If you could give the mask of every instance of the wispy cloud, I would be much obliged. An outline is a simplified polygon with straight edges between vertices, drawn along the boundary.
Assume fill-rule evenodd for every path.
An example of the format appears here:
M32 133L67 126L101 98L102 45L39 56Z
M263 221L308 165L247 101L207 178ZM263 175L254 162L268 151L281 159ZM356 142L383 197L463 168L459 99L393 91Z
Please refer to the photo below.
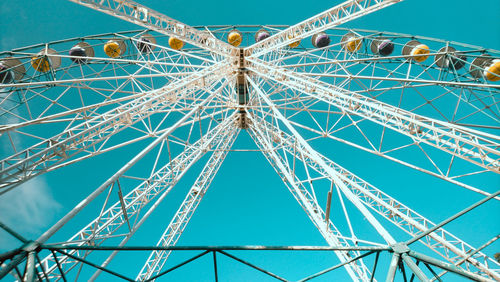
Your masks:
M28 239L37 239L31 237L46 229L48 223L50 223L62 206L54 199L48 186L43 177L38 177L27 182L0 196L0 220L8 226ZM4 232L0 234L0 249L11 249L18 244L14 238Z
M55 200L50 189L43 176L39 176L27 182L0 196L0 221L8 226L28 239L37 239L33 238L48 227L47 226L60 209L61 205ZM8 156L12 154L20 148L23 148L23 141L19 134L11 134L7 140L5 134L1 140L3 144L0 147L2 157ZM0 250L6 250L11 249L19 245L19 241L5 232L0 232ZM0 121L5 124L14 124L20 122L16 116L18 110L15 108L11 111L14 115L2 116ZM0 112L2 107L9 107L14 103L6 101L0 105Z

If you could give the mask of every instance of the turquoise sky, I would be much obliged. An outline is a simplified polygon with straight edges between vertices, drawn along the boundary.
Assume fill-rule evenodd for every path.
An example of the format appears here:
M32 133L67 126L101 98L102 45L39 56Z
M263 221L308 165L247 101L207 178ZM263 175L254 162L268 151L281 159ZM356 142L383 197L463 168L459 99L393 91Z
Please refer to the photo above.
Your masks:
M256 153L237 153L229 155L179 243L185 245L325 245L324 241L300 207L290 195L263 156ZM400 3L350 23L346 27L361 28L418 35L465 43L500 50L500 1L496 0L406 0ZM109 153L30 182L16 194L6 195L8 200L0 198L0 219L28 238L34 239L125 163L128 151ZM67 1L3 0L0 4L0 52L33 44L80 36L137 29L136 26ZM410 169L347 147L320 144L320 151L328 155L334 155L337 162L434 221L439 222L480 199L479 196ZM173 0L169 1L153 0L140 2L188 25L243 24L295 24L341 2L333 1L258 0L241 2L228 1ZM500 213L497 203L490 203L446 228L474 246L478 246L499 233L500 222L492 220L491 215ZM261 262L277 273L290 273L299 277L304 273L311 274L336 263L332 256L320 253L316 256L300 254L285 258L280 252L261 259L259 254L246 254L241 257ZM154 245L162 231L170 219L162 216L178 208L167 203L157 213L151 216L143 231L138 233L131 245ZM211 281L213 275L210 260L206 259L176 271L173 277L174 281ZM221 258L219 274L223 281L249 281L256 272ZM135 277L138 267L126 258L119 258L110 267ZM81 228L90 218L80 217L55 237L62 241ZM248 134L242 132L234 147L247 148L252 146ZM4 233L0 233L0 251L17 245ZM500 176L485 179L492 192L500 187ZM345 271L340 270L324 279L346 279ZM172 199L182 199L184 191L173 191ZM491 255L500 248L498 243L485 252ZM184 179L192 180L197 176L191 171ZM363 218L358 216L359 225L366 225ZM173 262L183 260L181 256L171 258ZM387 266L382 264L379 269L383 274ZM189 186L189 180L180 185Z

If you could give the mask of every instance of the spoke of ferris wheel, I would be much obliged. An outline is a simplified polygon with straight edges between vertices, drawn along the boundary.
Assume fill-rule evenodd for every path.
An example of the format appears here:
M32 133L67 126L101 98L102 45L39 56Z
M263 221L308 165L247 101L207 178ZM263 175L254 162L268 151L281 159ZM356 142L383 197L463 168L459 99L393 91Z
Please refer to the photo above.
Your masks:
M363 129L358 127L358 124L366 119L357 120L357 121L350 119L346 125L342 126L337 126L339 122L346 118L347 113L337 112L332 111L329 106L327 110L317 110L311 107L318 103L322 103L312 97L296 97L293 95L282 97L283 89L273 84L263 85L264 80L260 79L259 81L261 88L269 97L273 96L273 101L280 104L276 108L282 110L293 126L307 130L315 135L308 138L310 140L321 138L328 138L376 155L444 180L469 190L487 196L491 194L467 184L461 179L470 175L476 175L482 173L494 173L477 166L478 171L471 171L450 173L451 166L457 161L452 157L448 163L441 164L442 168L434 165L430 167L430 170L421 163L415 163L414 157L405 161L403 156L399 155L393 156L392 152L396 152L415 145L414 140L408 140L408 145L398 145L394 148L390 147L382 150L382 144L389 142L387 137L383 138L375 136L369 145L364 144L358 140L350 140L345 134L341 137L336 137L337 133L341 133L351 127L356 127L359 132L368 138L364 133ZM426 159L439 161L442 156L437 155L432 158L426 152L428 148L418 147L422 152ZM326 127L321 120L314 117L316 112L326 114L328 114ZM304 115L300 118L294 118L294 116L302 113L309 115L310 120L304 120ZM338 120L333 120L336 115L339 115ZM374 129L368 124L366 128ZM254 110L255 106L248 106ZM500 201L500 196L495 198ZM297 102L297 106L292 104ZM329 118L334 121L329 122Z
M309 75L315 77L329 77L351 79L361 79L377 81L394 81L398 82L419 83L410 85L410 87L421 87L433 85L458 86L457 87L463 86L464 87L476 87L481 88L485 87L494 88L500 88L500 85L487 85L479 83L448 81L437 80L423 79L418 78L414 79L410 78L387 77L379 76L367 76L352 74L316 73L312 73L300 72L301 75Z
M131 144L151 138L156 138L169 129L167 128L150 133L148 132L143 134L143 136L132 139L106 148L102 147L95 151L82 151L87 154L87 155L53 166L46 170L46 173L72 164L95 156L99 154L105 153ZM192 125L195 123L208 119L213 119L217 118L222 114L224 114L230 110L226 109L227 110L217 111L213 113L203 113L195 120L191 120L183 123L178 127L184 127L188 125ZM170 141L173 142L173 140Z
M192 145L185 145L184 151L150 176L130 192L108 208L108 201L106 200L99 216L71 238L63 244L92 245L98 245L103 243L106 239L116 237L114 234L125 224L129 230L123 234L118 234L118 237L123 237L123 244L129 239L145 219L146 214L139 218L140 211L162 193L167 194L190 167L218 140L228 125L232 125L233 120L232 115L225 119L224 123L217 125ZM119 182L121 178L127 178L124 174L133 164L136 159L141 158L148 151L143 151L128 164L102 185L85 200L58 222L57 226L48 231L37 241L41 243L45 241L83 208L86 204L95 199L97 195L109 188L109 194L114 186L120 187ZM47 272L57 276L57 263L49 256L43 260L43 265ZM76 266L76 262L65 257L58 257L59 263L63 265L67 272ZM152 145L148 146L149 150L158 144L171 134L176 127L161 135ZM184 117L183 121L189 118L199 109L194 109ZM118 194L121 195L121 187Z
M146 56L139 53L142 58L137 60L93 58L92 63L83 65L72 64L66 67L54 70L53 77L44 82L45 77L35 72L31 78L27 73L24 80L20 83L5 85L0 85L0 88L9 87L7 91L12 90L8 95L2 95L0 102L0 116L6 117L10 120L28 121L43 117L45 113L55 113L60 110L65 111L74 109L74 103L70 103L73 99L67 99L68 96L79 96L82 106L86 105L87 98L94 103L101 99L105 101L115 98L135 94L136 90L145 91L155 89L152 78L156 77L166 80L174 81L182 78L188 74L206 68L207 64L214 61L186 52L173 50L162 47L158 47L156 51L150 53ZM54 96L53 91L46 93L50 89L60 89L60 95ZM105 86L95 87L94 81L102 81ZM16 110L21 104L23 108L22 114ZM34 55L30 53L22 56L29 57ZM66 58L72 56L52 55ZM82 73L75 76L74 70ZM133 90L127 90L124 86L128 86ZM86 91L85 95L81 95L80 91ZM152 80L144 83L145 78ZM29 106L34 106L34 112ZM192 58L197 63L191 62Z
M388 73L387 77L364 76L355 74L322 74L306 73L302 72L300 75L312 76L318 79L326 77L335 79L335 84L341 87L356 84L362 88L353 92L376 99L392 90L410 91L417 92L420 97L423 101L407 110L414 112L422 108L431 106L442 118L443 120L456 123L472 116L480 114L487 117L492 121L500 121L500 117L498 109L500 102L494 99L494 94L486 95L475 92L478 91L490 90L494 88L483 84L433 80L417 78L412 79L406 78L394 77L393 73ZM469 107L462 109L460 116L456 116L456 112L445 114L440 108L436 106L441 100L451 95L455 96L457 101L454 103L466 103ZM434 87L438 85L442 87L442 91L434 96L427 97L421 94L420 88ZM394 85L387 85L384 87L376 87L384 81L394 82ZM463 94L466 90L471 92L472 99ZM370 84L375 83L369 87L363 83L363 80L368 80ZM457 105L457 108L464 108ZM337 80L337 78L342 78L342 80Z
M78 113L75 118L89 119L102 106L106 106L118 102L118 103L147 94L146 90L154 89L152 84L150 89L142 90L137 86L132 88L138 88L142 93L136 95L136 90L126 91L121 89L128 84L136 84L136 80L142 77L151 78L157 76L165 78L169 77L173 78L170 83L183 78L176 75L171 75L167 73L140 75L142 67L126 76L104 77L99 73L81 78L75 79L62 79L48 82L46 81L38 82L42 84L52 83L61 87L60 95L55 99L49 98L50 95L43 94L48 88L42 88L38 91L34 90L32 85L24 90L17 89L11 92L0 101L0 114L10 123L0 127L0 135L6 130L13 128L17 128L41 121L51 122L55 122L54 118L57 118L69 114ZM73 104L67 106L60 102L62 98L68 95L77 95L81 89L90 91L95 95L83 95L79 94L79 100L81 100L81 107L77 110ZM15 95L18 91L22 91L23 103L27 113L25 118L15 109L16 105L8 102L9 96ZM109 89L95 88L89 84L80 84L84 81L87 82L100 80L116 82L116 85L110 85ZM92 105L85 100L88 99L95 103L95 97L104 101ZM36 113L41 106L44 110L42 112ZM32 93L31 98L27 98L28 91ZM35 105L35 110L31 109L30 105ZM35 98L40 98L30 103L28 103ZM63 120L72 124L71 120ZM20 149L13 148L16 153ZM64 86L60 83L66 83L69 85ZM50 112L51 116L44 115ZM43 107L43 102L48 105ZM123 82L118 83L119 79ZM57 113L60 109L62 112ZM39 138L42 140L46 138Z
M137 61L135 65L139 67L131 72L126 68L131 64L127 63L122 66L118 64L89 64L84 67L85 71L81 70L81 77L75 78L73 74L67 72L72 68L58 69L53 78L47 81L38 81L38 78L26 79L21 83L2 85L0 87L7 87L12 90L8 95L4 95L0 101L0 114L22 122L44 117L45 113L61 110L65 111L73 109L74 104L66 105L67 101L66 97L77 95L81 90L88 91L83 95L78 95L83 107L88 99L95 103L95 98L102 99L106 101L121 95L135 94L136 89L143 91L155 89L153 81L146 85L141 80L150 79L157 77L163 79L179 80L196 71L200 71L208 65L192 65L186 55L181 56L190 64L184 64L173 58L169 58L168 52L164 52L164 59L155 57L152 62L148 56L147 61ZM159 69L155 69L155 60L172 60L171 67L167 70L164 65L158 65ZM55 97L51 94L45 95L46 91L55 87L59 87L61 94ZM94 81L101 81L107 84L108 88L91 86ZM27 108L24 116L16 110L21 104ZM124 88L128 85L132 87L131 91ZM30 102L35 106L35 111L31 109ZM18 102L18 95L23 98ZM117 72L125 74L121 77ZM43 111L38 110L42 107Z
M15 123L7 124L0 125L0 135L5 134L10 131L32 125L36 124L40 124L60 121L65 123L68 119L72 121L73 119L67 116L78 115L82 115L82 120L83 118L82 112L94 112L98 109L109 105L118 103L118 104L132 100L148 94L147 92L144 92L116 99L108 100L98 103L92 104L75 109L68 110L63 112L33 119L28 121Z
M63 244L75 244L79 246L90 245L94 246L104 243L107 239L116 237L114 234L124 225L128 227L127 232L116 235L123 238L119 246L125 245L126 243L174 186L194 163L198 161L210 148L221 142L220 140L229 134L227 129L233 125L234 114L225 118L224 122L216 126L208 132L196 142L191 145L185 147L184 151L142 182L119 201L105 210L106 204L103 207L101 214L84 228ZM55 260L52 256L48 256L43 261L44 270L51 275L58 275ZM58 256L58 260L66 274L77 266L78 262L71 260L64 256ZM102 267L106 267L118 252L115 251L103 262ZM88 255L90 252L83 252L79 250L72 250L70 253L80 257ZM145 214L140 215L140 212L157 198L156 201ZM92 278L93 280L98 276L100 272L96 272Z
M166 126L166 118L158 123L157 128L148 128L148 130L144 130L134 126L130 126L129 128L134 130L142 136L141 136L107 146L106 142L109 138L97 146L89 149L85 149L81 151L82 156L68 160L50 167L46 169L46 173L59 168L94 156L100 154L132 144L149 138L154 138L162 134L166 129L160 128L165 124ZM218 116L230 110L228 109L224 109L218 110L219 107L204 107L203 111L199 113L198 120L185 121L180 127L183 127L194 123L200 121L208 119L212 120ZM168 117L174 110L164 111L165 117ZM193 105L193 103L183 109L186 111L192 109ZM208 110L213 110L210 112L206 111ZM181 113L185 111L178 111Z
M256 43L246 49L247 54L252 57L257 57L279 48L282 48L301 39L309 37L320 32L334 27L360 17L384 8L402 0L349 0L304 21L288 28L266 39Z
M362 202L367 206L412 236L416 236L434 226L435 224L370 184L318 153L319 157L337 172L338 176L357 197ZM485 274L494 279L499 277L499 275L491 271L493 265L500 265L485 254L478 251L466 243L444 229L440 229L436 232L430 234L421 240L422 243L452 263L458 265L465 262L467 271L472 271L471 268L477 268ZM277 142L286 152L294 157L297 150L297 139L282 131L265 120L259 120L260 124L264 124L269 130L273 132ZM306 154L302 156L311 159L312 157ZM469 254L474 253L474 256Z
M270 66L260 61L252 59L253 66L249 67L253 72L268 79L272 80L329 104L347 113L356 115L410 137L418 143L424 143L496 173L500 173L500 138L494 135L436 120L412 113L364 96L339 88L330 85L326 86L319 80L301 76L293 72Z
M204 85L208 79L220 80L225 72L218 66L196 74L180 83L175 83L158 90L153 91L149 94L87 121L80 126L72 128L48 140L31 147L1 161L0 166L2 170L2 193L9 189L31 178L36 174L44 173L47 168L63 161L73 154L91 146L96 142L152 114L156 111L167 107L172 99L178 100L184 97L187 90L199 87L200 82Z
M267 106L269 106L271 112L274 119L282 122L285 126L293 135L296 139L298 144L300 144L301 150L300 154L304 155L306 153L310 155L313 162L328 174L333 182L356 207L366 218L373 227L388 244L393 244L396 242L393 238L370 212L366 208L359 200L345 185L340 179L336 172L324 162L324 160L320 158L319 154L309 145L290 123L281 113L276 107L274 103L263 93L253 79L249 77L248 80L250 84L255 91L259 98L263 100Z
M180 39L185 42L210 51L218 55L227 56L236 55L237 48L232 46L227 43L221 41L208 32L199 30L166 16L145 6L129 0L108 0L104 1L94 0L69 0L76 3L105 13L132 23L151 29L163 34Z
M85 82L103 81L108 80L121 80L143 78L168 77L175 78L179 76L184 76L191 75L195 72L178 72L176 73L168 73L146 74L117 76L105 77L78 78L52 81L29 82L25 82L21 83L4 85L0 84L0 88L8 88L13 87L17 88L22 87L45 86L45 85L56 86L54 85L63 86L72 86L75 84Z
M309 192L293 172L293 171L279 155L276 148L272 146L269 136L272 134L261 124L259 119L252 115L248 115L253 124L250 128L249 133L252 138L260 148L264 155L271 165L283 180L283 182L304 210L313 223L330 246L337 246L350 247L349 243L330 220L325 222L324 213L322 209ZM358 260L350 264L346 264L345 268L351 278L355 281L361 280L367 282L369 273L362 260ZM341 262L346 262L360 253L356 252L334 252Z
M173 246L176 244L203 197L207 191L213 179L217 173L228 152L232 146L237 136L238 132L237 128L233 126L232 130L224 133L224 136L215 147L212 155L205 165L202 171L189 191L187 195L158 242L155 246ZM171 252L163 250L154 250L150 255L136 278L139 281L144 281L160 273L166 262Z
M436 67L436 61L429 66L417 64L409 60L410 56L359 57L344 50L331 49L336 45L331 45L318 54L312 53L317 50L310 50L297 52L288 50L292 55L281 57L279 61L268 61L275 63L292 58L300 59L298 63L294 60L290 63L282 62L281 67L291 68L306 75L321 78L334 78L332 84L343 87L354 83L362 89L354 91L376 98L391 90L398 89L410 89L417 94L424 100L419 106L415 106L411 111L427 106L433 106L435 101L451 95L455 96L458 102L466 103L472 107L465 110L460 106L462 118L454 115L448 117L437 107L432 107L446 120L459 121L470 116L479 114L487 116L493 121L500 121L500 103L495 99L495 95L500 87L498 84L480 83L471 83L472 77L453 75L449 76L433 75L431 71ZM439 84L443 89L443 93L426 97L418 92L418 88L434 86ZM421 67L421 71L416 74L411 74L408 70ZM432 56L447 54L442 52L428 54ZM470 97L462 92L466 90L470 91ZM393 86L386 85L389 82L394 82ZM385 81L384 87L379 86ZM364 67L359 68L360 62ZM380 74L387 73L385 77ZM480 91L486 92L481 95ZM344 58L348 54L349 58ZM366 81L371 82L367 85Z
M289 124L286 128L291 131L294 136L294 141L293 153L288 150L292 155L299 154L308 158L308 165L319 172L333 180L336 185L340 181L334 181L331 175L335 175L356 200L371 208L394 223L401 228L405 230L404 225L409 225L409 233L414 236L418 236L417 232L423 232L430 228L424 224L430 225L434 225L417 214L411 214L407 215L402 213L400 205L398 208L396 201L393 206L385 202L373 195L365 195L371 193L364 190L356 181L360 181L357 177L344 170L335 169L335 164L330 164L319 154L311 154L309 148L300 148L300 146L304 146L308 143L301 142L300 137ZM456 263L461 258L467 258L467 251L475 251L469 246L444 230L440 230L437 234L428 238L423 243L449 260ZM499 265L483 254L478 255L482 262L478 262L476 258L468 259L467 271L471 271L470 266L476 267L491 278L498 279L498 274L490 270L487 262ZM286 125L287 121L282 115L274 110L274 115L270 115L275 121L279 120ZM278 128L271 128L269 130L273 136L279 140L282 133ZM415 272L421 271L410 263L405 261L410 268L415 268ZM259 120L257 124L265 126L269 124L263 120ZM458 256L453 257L449 254L450 250ZM317 162L318 158L324 162L324 166ZM388 212L393 214L393 219L387 216ZM415 220L424 220L423 225ZM412 210L402 208L403 211L408 212ZM332 172L327 171L326 168L332 168ZM368 187L367 182L360 182ZM394 217L401 217L401 219L394 220ZM463 248L458 250L457 246ZM443 252L438 251L440 247ZM259 88L255 90L259 93ZM262 95L264 101L266 97ZM270 103L270 99L265 102ZM379 192L379 196L384 195ZM381 204L385 205L382 209ZM253 84L252 80L248 81ZM391 245L395 245L392 241Z
M341 138L336 137L330 134L329 133L326 137L364 151L377 155L400 164L416 170L433 176L449 182L461 187L480 194L487 196L491 195L490 193L476 187L472 186L460 181L460 177L463 177L469 175L468 173L452 176L448 175L443 172L439 172L439 173L429 170L417 165L401 160L400 158L391 156L383 152L357 144ZM324 134L303 125L295 122L290 122L294 125L301 128L309 130L315 133L319 136L323 136ZM489 170L484 170L476 172L477 174L485 172L489 172ZM496 197L495 200L500 200L500 197Z
M7 134L10 132L16 132L21 135L24 134L21 130L25 127L31 126L37 124L48 124L59 123L68 124L65 128L67 129L78 123L89 119L93 116L99 115L99 109L107 106L116 104L120 106L127 102L150 94L150 92L142 92L132 95L123 97L85 106L78 108L42 117L23 122L0 125L0 136ZM184 100L177 101L177 107L180 109L190 109L192 101ZM172 110L175 112L176 108L171 109L157 110L158 113L163 111L167 113ZM43 141L45 138L36 136ZM13 148L14 151L18 151L17 148Z

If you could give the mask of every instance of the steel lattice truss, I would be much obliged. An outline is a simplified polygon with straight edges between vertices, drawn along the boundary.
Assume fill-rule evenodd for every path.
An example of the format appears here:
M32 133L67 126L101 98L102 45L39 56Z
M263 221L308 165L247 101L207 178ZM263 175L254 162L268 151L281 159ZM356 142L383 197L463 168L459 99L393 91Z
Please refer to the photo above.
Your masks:
M500 84L493 82L499 76L483 63L500 56L500 52L458 43L393 33L337 28L341 24L396 3L401 0L350 0L293 26L263 26L272 36L255 43L251 39L260 26L239 26L245 48L237 48L224 41L234 27L191 27L135 2L124 0L71 0L148 29L84 37L83 41L98 51L110 40L120 41L124 52L114 57L96 54L82 58L64 54L82 39L69 39L0 53L0 139L4 147L0 162L0 194L16 193L16 187L37 176L127 146L138 146L143 149L35 241L27 240L1 222L0 227L22 242L22 246L0 255L0 279L9 274L21 281L79 279L84 265L92 267L91 281L104 272L126 280L133 280L106 267L119 252L149 251L135 280L154 280L185 264L211 253L217 281L217 254L238 261L279 280L287 279L233 255L227 251L317 250L335 253L339 263L300 281L305 281L339 268L345 270L352 280L394 279L398 268L404 279L437 280L451 272L476 281L500 280L499 263L484 252L500 235L477 247L471 246L442 227L488 201L498 203L500 191L479 179L498 179L500 172ZM324 247L183 247L175 246L241 131L247 132L328 244ZM482 200L440 223L435 223L335 162L329 154L314 149L319 140L343 144L438 178L470 193L482 196ZM126 244L186 173L198 163L205 164L169 224L158 223L164 231L155 246L130 246ZM94 218L65 242L47 243L55 234L89 205L95 207ZM173 251L204 251L177 266L165 269L167 259ZM410 39L428 45L427 60L417 60L416 55L403 51ZM392 41L396 52L385 56L374 53L373 43L383 39ZM313 49L306 40L323 31L331 38L331 45ZM365 224L374 234L373 238L359 237L359 229L351 218L355 214L365 219ZM173 49L164 43L170 36L187 44L181 50ZM98 262L91 262L92 254L108 251ZM390 263L382 264L378 258L383 253L390 254ZM345 35L350 34L356 38L346 42ZM143 41L152 34L156 40Z

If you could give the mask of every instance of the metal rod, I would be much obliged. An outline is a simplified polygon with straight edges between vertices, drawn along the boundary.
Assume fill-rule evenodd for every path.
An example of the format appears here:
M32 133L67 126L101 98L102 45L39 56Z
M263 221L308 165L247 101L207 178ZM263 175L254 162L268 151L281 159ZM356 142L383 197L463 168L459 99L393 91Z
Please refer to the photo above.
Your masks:
M440 278L432 268L426 263L424 263L424 264L434 276L434 278L438 280L438 281L442 281Z
M391 260L387 276L386 278L386 282L390 282L394 281L394 279L399 261L400 257L401 256L397 253L394 253Z
M11 262L2 268L0 270L0 280L5 276L13 269L19 264L26 258L26 253L25 251L21 251L17 256L13 258Z
M134 282L134 280L126 277L118 273L102 267L98 265L88 261L82 258L72 255L61 250L57 250L57 252L59 252L64 255L65 255L74 259L82 262L86 264L99 269L113 275L125 280Z
M468 212L477 207L497 196L500 195L500 190L483 199L479 201L467 208L447 219L438 224L419 235L414 237L406 242L404 243L407 245L411 244L417 241L445 225L452 221Z
M20 248L19 248L0 254L0 262L2 262L8 259L10 259L21 252L22 252L22 249Z
M194 108L180 119L159 137L151 143L119 170L110 178L105 182L85 199L78 204L75 208L68 213L60 220L42 235L36 242L43 243L47 240L56 232L78 213L86 206L105 190L113 183L123 174L134 165L175 130L176 128L192 115L197 112L199 108L211 99L207 99Z
M310 280L324 274L334 270L343 266L347 264L351 263L360 259L373 253L375 251L369 251L352 259L345 262L341 263L329 268L319 272L315 274L300 280L298 281L302 282Z
M4 229L4 230L17 239L24 243L27 243L29 240L26 239L22 236L6 225L4 223L0 222L0 228Z
M415 273L412 273L411 277L410 278L410 282L414 282L413 281L415 277ZM417 260L416 265L419 266L417 265L421 262Z
M422 281L430 281L422 271L413 261L407 254L403 253L401 256L403 260L406 264L418 278Z
M35 256L38 262L38 264L40 268L41 269L44 276L47 281L51 281L50 280L42 264L42 261L38 255L38 253L36 253ZM42 279L39 280L42 281Z
M381 252L376 252L376 254L374 264L372 271L372 276L371 274L370 282L372 282L374 279L375 273L377 266L380 253Z
M403 264L402 260L400 260L399 265L399 267L402 273L403 279L404 282L408 282L405 269L404 262Z
M50 250L54 258L54 262L55 261L58 268L61 274L61 276L64 282L67 282L64 272L65 271L63 271L58 258L57 259L57 255L55 251L51 250Z
M233 259L251 267L272 277L273 277L281 281L289 281L276 275L263 269L252 264L236 257L225 252L221 250L220 250L216 252L218 252Z
M23 278L23 282L31 282L35 280L35 252L31 251L28 254L27 259L24 277Z
M214 251L212 251L213 256L214 268L215 282L218 282L218 274L217 267L216 252Z
M19 270L18 266L15 266L15 273L16 275L12 275L15 277L20 281L21 281L22 274L21 273ZM17 277L16 276L17 274Z
M364 246L350 247L328 246L84 246L62 245L52 245L48 244L46 245L41 245L41 249L58 250L64 250L68 249L75 250L96 250L109 251L113 250L128 251L139 251L162 250L192 251L193 250L219 251L230 250L242 250L265 251L279 250L282 251L382 251L389 250L389 247L381 246Z
M474 255L479 252L483 249L490 245L494 242L500 238L500 234L499 234L488 241L484 244L477 248L473 251L467 254L467 256L463 258L454 265L458 266L461 265L463 263L473 256ZM443 272L436 276L434 277L441 281L439 278L440 277L447 273L447 271L443 271Z
M452 264L446 263L423 254L421 254L411 250L408 254L409 255L425 263L427 263L455 273L475 281L489 281L489 279L483 277L476 274L465 271Z
M150 278L144 281L152 281L174 270L184 265L201 257L210 252L210 251L207 250L177 265L171 268L166 270L167 271L162 272L157 275Z

